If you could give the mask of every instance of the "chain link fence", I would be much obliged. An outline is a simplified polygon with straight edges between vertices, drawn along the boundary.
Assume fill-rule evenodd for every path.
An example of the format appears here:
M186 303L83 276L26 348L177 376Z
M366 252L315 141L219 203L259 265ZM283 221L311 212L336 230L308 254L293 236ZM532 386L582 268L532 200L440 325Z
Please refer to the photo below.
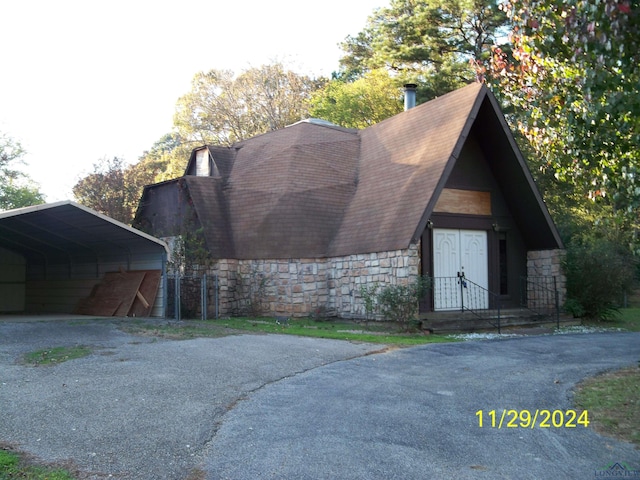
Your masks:
M178 320L189 319L199 319L204 320L219 317L219 296L218 279L217 275L174 275L167 275L167 289L166 314L167 318Z

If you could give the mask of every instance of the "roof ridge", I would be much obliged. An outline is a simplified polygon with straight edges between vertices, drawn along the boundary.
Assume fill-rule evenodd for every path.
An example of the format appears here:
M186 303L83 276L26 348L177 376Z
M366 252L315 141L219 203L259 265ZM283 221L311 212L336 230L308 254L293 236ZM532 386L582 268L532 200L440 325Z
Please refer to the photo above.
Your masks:
M341 126L327 120L313 117L310 117L305 119L300 120L292 124L286 126L285 128L290 128L302 124L308 124L337 130L342 131L346 133L357 133L358 129L349 128Z

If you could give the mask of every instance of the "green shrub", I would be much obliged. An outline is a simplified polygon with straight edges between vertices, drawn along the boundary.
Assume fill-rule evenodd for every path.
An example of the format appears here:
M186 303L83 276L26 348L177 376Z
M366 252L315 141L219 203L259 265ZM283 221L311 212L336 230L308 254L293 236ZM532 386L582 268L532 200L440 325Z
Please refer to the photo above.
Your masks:
M364 306L366 320L374 318L377 306L377 293L380 283L376 282L372 284L367 286L360 286L360 295L362 298Z
M395 322L407 331L412 322L416 321L419 307L418 302L427 292L431 284L429 277L419 277L406 285L390 285L383 287L377 297L377 302L380 307L381 314L388 320Z
M567 300L565 304L565 310L577 317L583 317L606 320L616 315L622 296L631 289L635 275L635 259L627 250L614 243L604 240L592 240L587 242L582 242L568 245L563 267L567 280Z

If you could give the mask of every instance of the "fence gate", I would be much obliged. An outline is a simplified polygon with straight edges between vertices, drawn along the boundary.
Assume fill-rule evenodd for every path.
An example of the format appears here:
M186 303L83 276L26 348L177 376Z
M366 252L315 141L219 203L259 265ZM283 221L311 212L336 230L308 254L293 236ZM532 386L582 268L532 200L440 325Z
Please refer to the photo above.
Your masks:
M215 275L167 275L167 305L166 314L167 318L178 320L187 319L198 319L205 320L208 318L218 318L218 277Z

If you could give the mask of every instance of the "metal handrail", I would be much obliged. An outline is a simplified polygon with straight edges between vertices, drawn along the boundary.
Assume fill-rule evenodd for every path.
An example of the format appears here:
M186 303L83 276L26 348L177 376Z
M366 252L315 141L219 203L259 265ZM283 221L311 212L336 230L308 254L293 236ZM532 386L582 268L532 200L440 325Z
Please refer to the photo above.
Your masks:
M455 310L459 309L462 312L468 312L480 319L486 321L501 333L501 308L499 295L465 277L462 271L457 277L432 277L432 281L434 300L434 307L439 310Z
M501 311L500 296L486 288L472 281L465 279L467 284L467 288L471 287L475 292L477 294L487 297L486 302L486 308L482 309L477 307L473 308L468 305L466 306L463 305L463 310L467 311L479 318L486 321L497 329L499 334L501 333ZM495 317L495 323L491 320ZM493 304L494 308L490 308ZM494 311L496 315L492 315Z

